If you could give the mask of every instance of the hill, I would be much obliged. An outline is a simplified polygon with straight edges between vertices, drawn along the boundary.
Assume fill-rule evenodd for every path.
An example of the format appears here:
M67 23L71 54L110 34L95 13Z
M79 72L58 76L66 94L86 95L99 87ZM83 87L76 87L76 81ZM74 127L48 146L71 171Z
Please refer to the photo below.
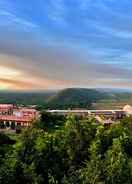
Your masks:
M50 108L65 108L63 109L70 108L90 108L92 103L95 102L97 102L99 100L105 99L110 97L108 93L101 91L95 90L95 89L77 88L69 88L67 89L61 90L61 91L54 95L48 98L47 103L47 107Z
M78 88L67 88L69 89L47 91L49 90L41 91L27 91L23 92L5 91L1 91L0 94L0 103L9 103L25 105L37 105L38 109L42 110L47 108L52 109L66 109L73 108L102 109L116 109L121 108L125 105L128 104L132 105L132 92L121 91L117 91L108 89L98 89Z
M57 93L54 91L48 91L36 92L30 91L26 92L28 91L23 92L13 91L1 91L0 94L0 103L10 103L15 104L32 105L44 105L47 100L50 96L54 95Z

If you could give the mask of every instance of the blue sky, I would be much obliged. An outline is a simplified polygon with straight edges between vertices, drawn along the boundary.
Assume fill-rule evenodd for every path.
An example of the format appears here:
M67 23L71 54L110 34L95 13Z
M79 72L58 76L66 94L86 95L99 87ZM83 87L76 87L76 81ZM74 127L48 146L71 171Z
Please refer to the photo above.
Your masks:
M52 89L70 87L85 87L120 88L132 88L132 14L132 0L66 0L15 0L0 0L0 79L1 89Z

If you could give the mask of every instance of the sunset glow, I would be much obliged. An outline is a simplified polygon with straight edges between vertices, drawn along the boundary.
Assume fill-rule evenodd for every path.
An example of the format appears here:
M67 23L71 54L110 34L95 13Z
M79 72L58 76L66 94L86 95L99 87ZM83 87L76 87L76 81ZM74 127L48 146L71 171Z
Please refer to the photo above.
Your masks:
M20 72L14 69L5 67L4 66L0 66L0 76L4 79L13 79L19 76L20 74Z
M50 0L44 1L35 0L32 2L31 0L27 1L26 0L20 1L1 0L0 3L0 80L1 88L23 90L33 89L37 90L42 89L55 89L69 87L86 87L91 88L95 87L108 88L132 88L132 56L131 52L132 44L132 35L131 31L132 25L132 10L131 12L132 2L129 0L120 0L120 3L116 0Z

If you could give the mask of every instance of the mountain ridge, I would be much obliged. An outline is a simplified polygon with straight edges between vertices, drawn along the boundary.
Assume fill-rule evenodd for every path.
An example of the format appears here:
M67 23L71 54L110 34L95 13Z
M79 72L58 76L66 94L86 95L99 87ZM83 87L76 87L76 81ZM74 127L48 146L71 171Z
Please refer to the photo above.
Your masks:
M96 101L104 98L108 98L109 97L108 93L99 91L95 89L81 88L67 88L60 91L54 95L48 98L47 102L49 109L50 107L59 108L63 108L61 107L70 108L87 108L91 107L91 104Z

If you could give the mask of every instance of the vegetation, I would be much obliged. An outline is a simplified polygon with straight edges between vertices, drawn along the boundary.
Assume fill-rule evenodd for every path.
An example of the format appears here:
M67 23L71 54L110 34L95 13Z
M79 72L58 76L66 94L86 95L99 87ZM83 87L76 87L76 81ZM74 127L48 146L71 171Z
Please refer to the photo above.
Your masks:
M34 92L0 92L0 103L9 103L27 105L36 105L37 103L37 107L38 109L57 108L63 109L68 108L76 108L81 107L85 108L87 107L89 108L93 102L97 102L97 101L108 97L107 93L103 92L100 92L96 90L92 89L72 88L70 89L66 89L58 91L54 91Z
M76 88L68 88L70 89L66 89L59 92L55 95L49 98L47 102L47 107L54 109L59 108L59 109L76 108L90 108L93 102L96 102L102 99L107 98L108 98L108 94L104 92L98 91L94 89Z
M18 92L4 91L2 92L1 90L0 95L0 104L3 103L9 103L14 104L18 105L16 104L31 105L36 105L36 104L40 105L44 105L46 102L46 101L48 98L56 93L55 91L51 91L37 92Z
M77 184L131 184L132 178L132 117L125 118L119 123L114 124L109 127L96 123L95 119L85 118L81 119L71 116L64 118L47 114L44 112L40 121L34 123L32 127L26 129L20 134L18 139L1 133L0 136L0 183L5 184ZM61 122L56 130L55 125L58 121Z
M9 103L25 105L36 105L39 110L48 109L46 108L53 109L59 109L80 108L84 108L91 109L89 108L98 109L104 109L121 108L125 105L129 103L131 106L132 104L132 93L115 91L97 89L97 90L93 89L77 88L71 88L62 90L55 91L51 91L31 92L0 92L0 103Z
M41 116L40 120L35 122L33 126L36 128L39 128L47 131L51 131L50 132L61 128L62 127L63 127L66 120L66 117L62 115L52 115L52 114L45 111L44 110L41 114Z

